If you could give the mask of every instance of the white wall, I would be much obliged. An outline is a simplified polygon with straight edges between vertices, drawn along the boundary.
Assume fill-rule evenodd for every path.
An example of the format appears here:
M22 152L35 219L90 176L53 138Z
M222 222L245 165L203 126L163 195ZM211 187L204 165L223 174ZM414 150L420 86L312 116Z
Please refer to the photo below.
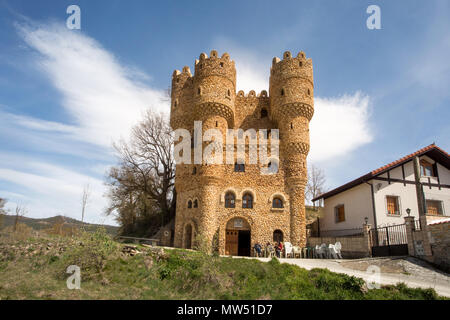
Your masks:
M370 185L364 183L364 184L359 185L324 200L324 212L323 216L320 220L320 230L335 230L359 228L364 224L364 218L369 217L369 223L373 224L373 215ZM345 216L345 221L336 223L335 220L334 207L344 204Z
M406 186L402 183L392 181L390 185L387 181L382 181L374 179L370 182L374 184L374 194L377 217L377 226L381 226L399 224L404 224L404 217L407 216L406 211L407 207L411 209L411 215L418 219L418 209L416 193L416 189L414 184L406 184ZM400 216L387 215L387 207L386 196L399 196L399 206ZM404 165L405 175L405 179L409 181L414 181L414 170L412 160ZM401 166L390 171L390 178L395 179L403 179ZM379 176L387 179L388 177L387 172Z

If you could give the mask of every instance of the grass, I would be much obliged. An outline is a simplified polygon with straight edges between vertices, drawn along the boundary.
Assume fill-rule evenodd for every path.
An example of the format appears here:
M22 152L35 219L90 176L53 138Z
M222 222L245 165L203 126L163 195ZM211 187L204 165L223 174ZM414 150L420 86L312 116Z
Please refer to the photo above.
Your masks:
M437 299L441 299L433 289L411 289L402 284L367 290L363 280L322 269L306 270L294 265L282 264L276 259L266 262L250 259L240 259L207 255L201 252L180 250L168 250L160 252L143 247L139 247L142 253L135 256L129 256L122 253L121 244L114 242L105 234L99 231L94 234L85 234L75 239L60 238L28 239L19 242L0 240L0 299L252 299ZM67 266L75 263L81 267L81 290L69 290L66 286L66 280L69 275L65 273ZM45 252L32 255L37 249ZM47 245L50 240L53 244L49 250ZM60 247L66 248L62 253Z

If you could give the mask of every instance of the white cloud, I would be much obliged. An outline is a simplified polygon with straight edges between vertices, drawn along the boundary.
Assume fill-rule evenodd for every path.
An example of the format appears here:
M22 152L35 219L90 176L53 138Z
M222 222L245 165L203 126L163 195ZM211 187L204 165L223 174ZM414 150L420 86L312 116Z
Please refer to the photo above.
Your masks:
M150 81L151 77L138 68L125 66L93 39L80 32L69 30L62 24L53 23L38 24L25 18L26 22L16 25L19 34L33 54L33 63L39 71L47 75L51 83L59 92L61 97L60 106L68 116L64 122L49 121L42 119L0 111L0 134L10 137L13 142L21 148L20 153L0 154L0 181L3 189L8 189L1 193L9 198L10 209L17 203L24 203L28 208L29 216L38 217L62 214L80 219L80 202L83 186L89 182L92 190L92 195L86 218L87 221L99 223L105 221L112 223L112 217L106 218L102 214L107 201L103 196L106 190L102 180L107 164L114 160L111 148L112 142L129 136L130 130L142 117L143 112L149 108L158 111L170 110L163 90L155 89L144 83ZM92 163L91 168L72 167L80 158L85 163ZM69 155L77 157L71 159L70 165L54 155ZM52 161L59 165L51 165Z
M9 191L1 194L6 197L12 200L8 202L8 209L13 210L16 204L19 203L26 206L29 212L28 216L33 217L48 217L61 214L77 219L81 219L81 196L85 185L89 183L91 192L89 201L86 212L85 221L90 222L104 222L113 223L113 217L106 217L99 214L103 211L107 203L104 196L105 186L101 180L69 170L60 166L53 165L46 163L33 161L17 164L15 168L8 169L0 168L0 180L9 182L11 187L18 187L22 193L18 194Z
M61 24L34 25L27 24L17 25L20 34L28 46L39 53L36 63L49 78L52 83L62 94L61 106L68 112L76 127L71 129L75 138L109 148L112 142L122 137L128 137L129 130L140 118L144 110L151 108L157 111L169 110L163 90L157 90L143 84L141 80L148 80L150 77L135 68L122 66L113 55L104 49L97 41L80 33L68 30ZM43 128L49 123L42 123ZM32 124L36 127L36 120Z
M373 138L369 123L370 117L370 97L358 92L352 95L346 95L336 98L315 98L315 112L310 124L310 130L311 148L309 158L312 162L319 162L331 160L335 161L337 157L341 157L354 151L359 147L371 142Z

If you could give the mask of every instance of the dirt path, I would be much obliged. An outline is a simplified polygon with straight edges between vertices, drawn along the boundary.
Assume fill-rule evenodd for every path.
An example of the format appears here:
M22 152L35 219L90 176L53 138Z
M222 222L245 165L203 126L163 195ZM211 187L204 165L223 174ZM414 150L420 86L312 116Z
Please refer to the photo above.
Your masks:
M376 270L380 270L379 278L379 283L382 285L396 284L402 282L410 287L431 288L435 289L438 294L443 296L450 297L450 275L434 268L426 262L410 257L388 257L384 258L372 258L347 260L317 259L280 259L280 262L294 264L299 266L308 270L315 268L326 268L333 272L345 274L358 277L368 281L374 280L374 274L367 271L369 267ZM263 261L268 261L270 258L254 258Z

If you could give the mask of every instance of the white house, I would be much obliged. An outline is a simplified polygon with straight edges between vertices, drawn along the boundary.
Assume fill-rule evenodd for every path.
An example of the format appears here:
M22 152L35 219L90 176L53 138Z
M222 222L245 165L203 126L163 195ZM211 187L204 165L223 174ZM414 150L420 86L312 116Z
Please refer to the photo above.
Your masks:
M400 159L368 173L350 182L317 197L313 201L323 199L324 205L324 212L323 217L319 219L320 231L338 235L351 234L351 229L360 228L366 221L373 226L382 226L400 224L404 223L404 218L407 214L406 209L410 208L410 215L418 219L419 215L418 195L422 195L424 199L423 211L428 220L438 220L450 217L450 157L448 153L437 146L432 144ZM414 161L419 164L420 172L417 184L414 167Z

